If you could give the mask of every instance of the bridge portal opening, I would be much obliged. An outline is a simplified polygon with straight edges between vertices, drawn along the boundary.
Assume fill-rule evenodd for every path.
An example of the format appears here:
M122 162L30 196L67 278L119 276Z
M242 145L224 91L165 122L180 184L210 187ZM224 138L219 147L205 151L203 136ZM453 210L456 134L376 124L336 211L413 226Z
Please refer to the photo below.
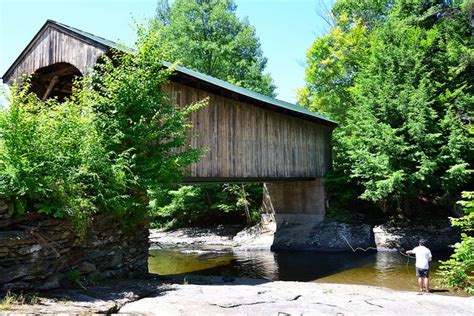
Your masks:
M40 99L45 100L49 98L57 97L59 101L63 101L72 94L73 81L78 78L82 77L82 73L74 66L68 63L56 63L45 67L40 68L33 73L31 77L31 91L35 93Z

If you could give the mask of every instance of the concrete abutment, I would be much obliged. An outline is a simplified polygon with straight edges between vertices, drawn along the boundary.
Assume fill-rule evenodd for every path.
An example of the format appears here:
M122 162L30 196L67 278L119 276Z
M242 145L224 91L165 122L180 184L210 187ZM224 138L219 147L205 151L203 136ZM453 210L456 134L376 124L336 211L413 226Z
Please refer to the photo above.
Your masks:
M326 197L323 178L318 178L313 181L269 182L271 183L264 183L264 187L262 211L262 216L264 221L270 221L274 219L277 225L286 224L317 224L323 221L325 217Z

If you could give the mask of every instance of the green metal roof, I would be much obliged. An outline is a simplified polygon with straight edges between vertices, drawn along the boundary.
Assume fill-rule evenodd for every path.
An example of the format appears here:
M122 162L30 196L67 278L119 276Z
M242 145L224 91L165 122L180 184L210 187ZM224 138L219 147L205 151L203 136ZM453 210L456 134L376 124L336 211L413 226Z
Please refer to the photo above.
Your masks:
M48 19L45 25L52 24L75 33L81 37L87 38L96 43L98 43L108 48L112 48L120 50L131 53L135 51L135 50L124 45L118 43L98 36L81 30L64 24L50 19Z
M208 75L183 67L178 65L179 66L175 66L177 72L182 73L200 80L222 88L229 91L269 104L294 112L310 116L326 121L330 123L337 124L337 123L327 118L321 114L316 112L313 112L303 107L258 93L250 90L230 83ZM165 66L169 68L172 64L167 62Z
M321 121L330 125L337 126L336 122L329 119L323 115L317 112L313 112L303 107L258 93L235 85L225 81L184 67L175 65L176 73L188 76L239 95L249 98L258 102L270 105L278 108L286 112L288 111L313 120ZM128 53L132 53L136 50L109 40L61 23L52 20L48 20L40 30L32 41L7 71L4 76L6 76L20 59L28 51L28 47L32 44L37 36L49 25L63 30L72 35L106 49L114 48ZM165 62L163 66L169 67L173 64Z

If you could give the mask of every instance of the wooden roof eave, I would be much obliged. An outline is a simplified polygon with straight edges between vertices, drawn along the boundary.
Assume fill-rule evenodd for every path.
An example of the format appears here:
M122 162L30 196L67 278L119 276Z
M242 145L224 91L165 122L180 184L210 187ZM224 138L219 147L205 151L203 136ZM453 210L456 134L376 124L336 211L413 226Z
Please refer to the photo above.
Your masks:
M49 27L53 28L68 35L84 42L90 45L98 48L104 50L104 53L108 51L110 48L109 46L99 43L79 34L72 32L69 30L54 23L54 21L48 20L45 23L35 35L25 48L15 60L12 64L7 70L2 77L3 83L9 83L11 79L11 75L15 72L14 71L20 63L36 44L39 39L44 32Z

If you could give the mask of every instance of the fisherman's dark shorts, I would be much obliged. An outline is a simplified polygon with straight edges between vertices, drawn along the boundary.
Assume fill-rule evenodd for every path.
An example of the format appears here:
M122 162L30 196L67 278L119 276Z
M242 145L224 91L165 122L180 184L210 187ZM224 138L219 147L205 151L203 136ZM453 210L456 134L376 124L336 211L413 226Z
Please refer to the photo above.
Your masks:
M416 268L416 275L417 277L421 277L428 278L429 276L429 269L426 269Z

